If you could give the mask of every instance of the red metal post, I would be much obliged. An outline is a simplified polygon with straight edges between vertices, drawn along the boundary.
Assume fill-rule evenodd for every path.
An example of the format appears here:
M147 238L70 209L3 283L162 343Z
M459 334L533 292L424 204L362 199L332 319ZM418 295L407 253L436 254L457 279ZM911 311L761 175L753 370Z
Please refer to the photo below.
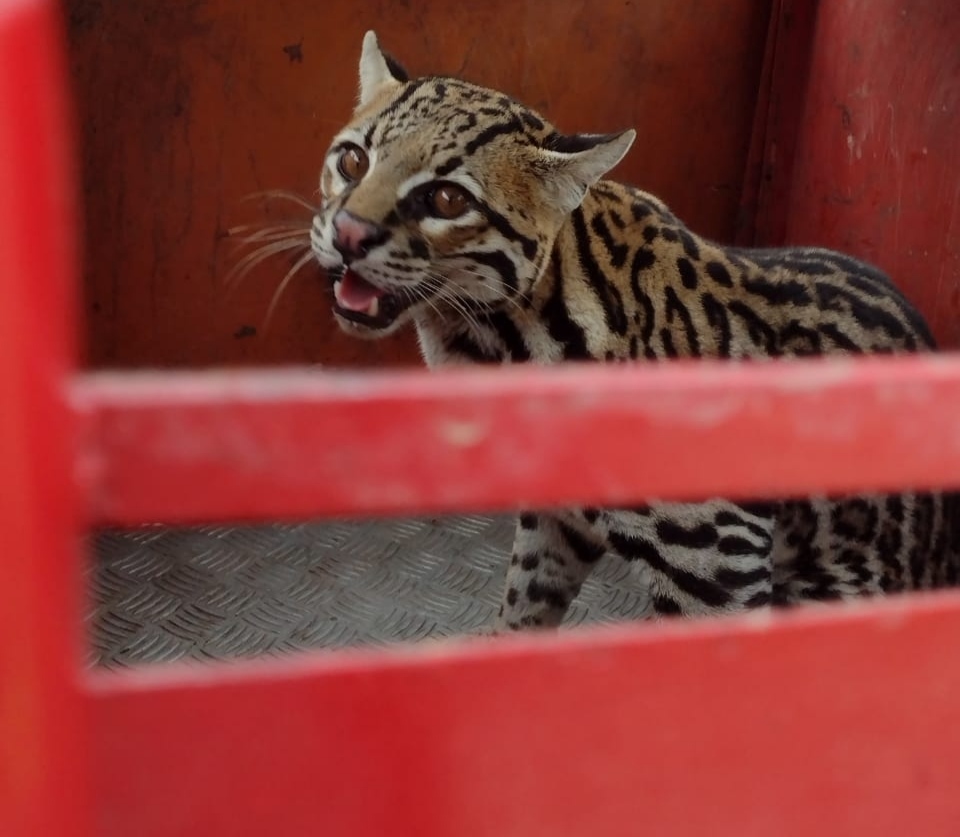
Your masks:
M3 468L0 521L3 543L0 564L0 833L6 837L70 837L89 834L84 783L87 773L82 737L79 686L80 581L75 491L72 479L71 416L66 403L66 386L73 356L75 225L59 36L59 5L41 0L0 0L0 336L0 462Z

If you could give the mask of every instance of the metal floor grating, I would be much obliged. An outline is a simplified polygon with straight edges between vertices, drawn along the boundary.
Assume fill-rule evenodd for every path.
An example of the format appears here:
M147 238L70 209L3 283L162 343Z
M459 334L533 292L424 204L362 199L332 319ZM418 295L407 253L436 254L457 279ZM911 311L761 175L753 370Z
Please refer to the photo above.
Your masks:
M188 659L216 659L259 654L277 654L307 648L370 645L480 632L491 624L499 602L514 529L513 517L463 516L442 518L179 529L151 527L131 532L103 531L93 537L90 567L92 663L109 666ZM602 560L569 612L566 624L640 617L648 603L642 587L626 563L608 555Z

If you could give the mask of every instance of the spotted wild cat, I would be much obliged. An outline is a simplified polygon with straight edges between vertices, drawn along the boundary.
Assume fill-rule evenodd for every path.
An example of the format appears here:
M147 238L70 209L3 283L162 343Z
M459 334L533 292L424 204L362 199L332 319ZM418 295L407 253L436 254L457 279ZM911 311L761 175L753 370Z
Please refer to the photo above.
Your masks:
M648 361L674 357L738 358L932 350L934 342L922 318L881 272L846 255L815 248L757 250L723 247L693 234L657 197L601 178L624 157L636 137L632 130L606 135L562 135L541 116L501 93L448 77L409 78L367 32L361 55L359 104L330 147L321 175L322 202L310 232L313 254L335 278L335 316L345 332L374 339L412 322L429 367L455 363L557 363L565 360ZM656 614L714 614L801 600L838 598L954 583L957 575L953 498L933 493L745 504L718 499L696 504L658 504L627 510L585 508L520 514L497 629L557 625L598 559L609 550L644 565Z

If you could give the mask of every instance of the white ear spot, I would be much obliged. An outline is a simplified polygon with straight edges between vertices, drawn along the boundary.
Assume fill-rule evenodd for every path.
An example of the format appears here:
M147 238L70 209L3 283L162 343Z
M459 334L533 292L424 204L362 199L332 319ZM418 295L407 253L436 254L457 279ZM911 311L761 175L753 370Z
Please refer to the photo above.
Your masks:
M545 179L552 188L553 196L565 214L571 212L579 206L588 190L623 159L636 138L636 132L631 129L615 135L583 135L576 138L581 148L575 151L555 151L547 149L539 151L539 163Z
M374 31L368 30L364 36L359 67L359 102L361 106L370 101L378 90L384 85L390 83L397 83L378 44L378 40Z

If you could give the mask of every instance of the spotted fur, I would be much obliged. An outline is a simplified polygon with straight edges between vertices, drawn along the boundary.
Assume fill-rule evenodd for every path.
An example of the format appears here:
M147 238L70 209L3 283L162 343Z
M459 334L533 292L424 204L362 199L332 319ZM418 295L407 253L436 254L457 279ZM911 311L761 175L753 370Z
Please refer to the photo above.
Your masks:
M424 357L430 367L456 363L557 363L565 360L646 361L677 357L754 358L933 350L935 343L923 319L881 272L846 255L818 248L742 249L721 246L692 233L656 196L602 178L628 151L635 133L564 136L543 117L501 93L452 78L409 78L381 52L372 32L363 44L359 103L352 119L334 140L321 175L322 201L311 231L313 252L338 279L335 312L343 329L358 336L379 337L410 321L415 325ZM506 629L557 625L599 558L610 550L643 568L656 614L713 614L805 600L833 599L954 583L957 577L955 500L938 494L908 494L743 504L718 499L696 504L656 504L634 510L586 509L521 514L497 628ZM437 217L436 196L440 187L466 197L465 211L453 218ZM359 148L369 168L352 182L337 168L345 147Z

